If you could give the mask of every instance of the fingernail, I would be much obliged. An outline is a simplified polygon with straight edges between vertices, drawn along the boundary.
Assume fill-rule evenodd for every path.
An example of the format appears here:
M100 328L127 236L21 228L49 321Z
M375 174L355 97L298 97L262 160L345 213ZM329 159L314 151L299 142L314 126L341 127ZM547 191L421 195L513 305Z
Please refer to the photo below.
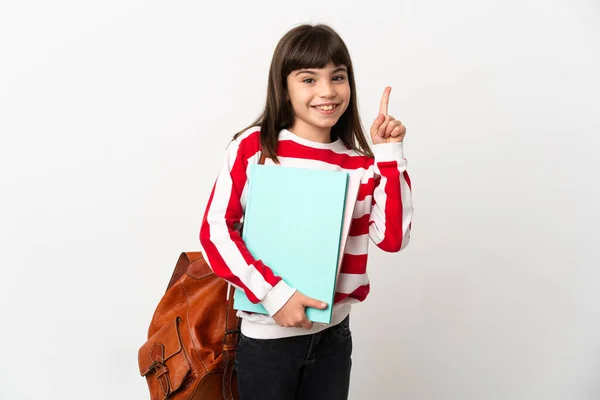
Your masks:
M328 305L326 303L322 302L321 305L321 307L325 307Z

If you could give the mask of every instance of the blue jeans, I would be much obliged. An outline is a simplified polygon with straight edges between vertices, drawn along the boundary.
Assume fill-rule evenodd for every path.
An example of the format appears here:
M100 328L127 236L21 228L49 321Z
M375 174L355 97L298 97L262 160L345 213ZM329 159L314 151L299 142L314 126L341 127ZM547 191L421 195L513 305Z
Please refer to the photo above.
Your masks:
M257 339L246 337L241 333L234 366L237 373L238 387L240 400L347 400L348 395L351 365L352 341L348 316L340 323L314 334L274 339Z

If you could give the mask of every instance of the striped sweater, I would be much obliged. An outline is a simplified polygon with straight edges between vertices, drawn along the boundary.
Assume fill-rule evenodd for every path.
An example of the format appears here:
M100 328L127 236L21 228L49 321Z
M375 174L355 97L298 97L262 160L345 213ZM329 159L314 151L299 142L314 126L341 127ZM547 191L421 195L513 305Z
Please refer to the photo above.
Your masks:
M367 272L368 245L370 239L381 249L388 252L398 252L408 244L413 211L410 182L403 153L403 143L373 144L374 159L349 149L339 140L329 143L319 143L302 138L283 128L280 132L277 153L281 166L326 169L361 174L361 182L350 229L337 281L331 325L341 322L350 312L350 304L363 301L368 295L370 288ZM205 258L214 273L245 292L252 302L261 302L270 315L255 314L238 311L238 315L242 318L242 332L249 337L262 338L275 338L314 333L324 329L329 325L314 323L312 329L283 327L278 326L272 317L289 299L295 291L260 260L254 258L245 245L240 235L248 187L248 169L251 164L258 163L261 155L259 135L260 127L254 127L246 131L228 145L224 161L209 199L200 230L200 240ZM273 164L273 160L267 159L264 164Z

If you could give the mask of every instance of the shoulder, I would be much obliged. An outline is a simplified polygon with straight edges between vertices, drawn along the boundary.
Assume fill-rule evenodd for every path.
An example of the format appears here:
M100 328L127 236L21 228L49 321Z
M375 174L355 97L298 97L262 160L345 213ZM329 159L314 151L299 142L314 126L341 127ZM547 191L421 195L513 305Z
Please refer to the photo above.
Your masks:
M230 148L233 148L237 151L241 150L245 153L252 153L258 151L260 148L260 126L253 126L241 132L233 139L229 145Z
M241 132L237 136L232 142L237 142L235 143L247 145L253 143L260 143L260 130L261 130L260 126L255 126L248 128Z
M253 126L238 133L228 145L227 148L228 158L242 161L245 164L261 156L259 154L260 148L260 126Z
M374 158L360 151L355 150L344 144L344 148L345 148L344 152L348 157L350 161L350 164L354 166L354 168L360 168L367 169L374 164Z

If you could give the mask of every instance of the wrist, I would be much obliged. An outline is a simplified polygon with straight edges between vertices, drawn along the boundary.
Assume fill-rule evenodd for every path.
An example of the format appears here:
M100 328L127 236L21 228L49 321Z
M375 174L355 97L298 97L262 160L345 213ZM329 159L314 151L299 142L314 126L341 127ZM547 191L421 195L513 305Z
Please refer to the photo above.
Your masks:
M270 316L272 316L275 314L286 304L296 291L296 290L285 283L282 279L269 291L261 302L261 303L267 311Z

